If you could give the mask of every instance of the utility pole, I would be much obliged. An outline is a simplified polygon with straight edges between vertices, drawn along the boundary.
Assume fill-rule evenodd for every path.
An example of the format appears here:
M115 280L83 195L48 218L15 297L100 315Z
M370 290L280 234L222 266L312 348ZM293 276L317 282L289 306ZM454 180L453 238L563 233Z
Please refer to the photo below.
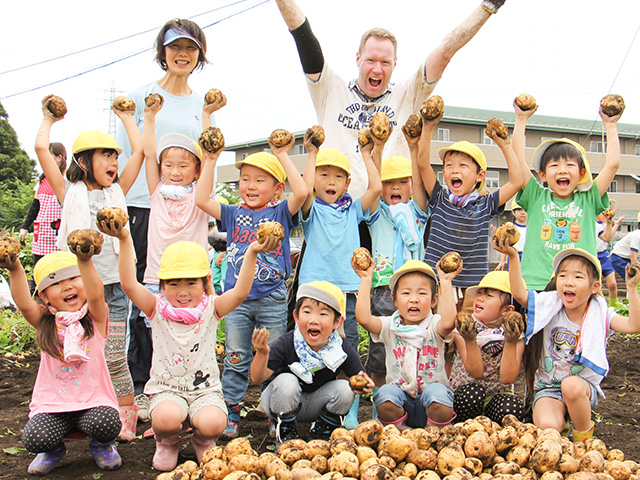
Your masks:
M104 92L107 96L103 97L103 100L107 102L107 106L102 111L108 111L109 113L108 133L115 138L116 134L116 116L112 110L111 106L116 97L124 93L120 90L116 90L114 82L112 80L111 86L108 90L104 90Z

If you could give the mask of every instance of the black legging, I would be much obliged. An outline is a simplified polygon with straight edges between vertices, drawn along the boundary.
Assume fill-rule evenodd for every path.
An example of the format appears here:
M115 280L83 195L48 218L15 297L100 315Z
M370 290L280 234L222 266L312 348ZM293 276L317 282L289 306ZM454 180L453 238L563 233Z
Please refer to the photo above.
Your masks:
M501 393L493 395L485 407L486 393L486 389L477 383L472 383L458 387L454 393L454 410L457 415L456 421L461 422L481 415L485 415L493 421L497 423L502 424L503 417L509 414L516 416L519 420L523 420L525 408L523 401L514 395L507 393Z
M121 429L121 423L117 409L106 406L101 406L90 409L72 412L50 413L43 413L37 414L30 418L23 431L22 442L26 449L33 453L49 452L59 446L65 436L73 432L79 431L85 433L90 437L100 443L110 443L116 439Z

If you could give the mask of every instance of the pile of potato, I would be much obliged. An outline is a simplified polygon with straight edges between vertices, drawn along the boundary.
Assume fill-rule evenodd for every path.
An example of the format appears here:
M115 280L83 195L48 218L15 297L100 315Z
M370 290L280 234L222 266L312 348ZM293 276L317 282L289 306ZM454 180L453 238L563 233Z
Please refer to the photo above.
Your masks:
M594 439L583 442L573 442L551 429L542 430L529 423L521 423L514 416L505 416L502 427L486 417L479 417L438 430L434 427L410 429L401 433L394 425L384 426L373 420L362 422L353 432L340 428L334 431L330 441L296 439L285 442L278 447L277 454L269 452L258 455L245 437L231 440L225 447L218 446L205 452L200 468L192 461L178 466L174 471L160 474L157 480L300 480L317 478L324 480L494 480L640 480L637 462L624 459L623 452L616 449L608 450L602 440Z

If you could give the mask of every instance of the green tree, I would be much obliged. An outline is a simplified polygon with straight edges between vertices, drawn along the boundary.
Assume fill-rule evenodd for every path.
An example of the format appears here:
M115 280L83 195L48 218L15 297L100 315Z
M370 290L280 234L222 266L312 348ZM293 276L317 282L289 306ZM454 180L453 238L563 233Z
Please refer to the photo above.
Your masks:
M25 151L20 147L16 133L9 123L7 113L0 102L0 228L7 229L15 229L20 226L33 198L32 186L35 178L35 161L30 159Z

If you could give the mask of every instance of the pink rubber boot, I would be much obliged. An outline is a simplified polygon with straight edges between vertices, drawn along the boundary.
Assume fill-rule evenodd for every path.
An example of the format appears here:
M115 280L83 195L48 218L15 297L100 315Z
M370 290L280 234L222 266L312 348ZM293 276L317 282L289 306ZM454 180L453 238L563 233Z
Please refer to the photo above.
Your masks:
M155 469L161 471L171 471L176 467L181 444L181 440L179 435L171 436L163 439L159 439L156 434L155 440L156 442L156 449L153 457L152 464Z
M375 419L384 425L395 425L398 430L402 431L406 430L410 428L406 423L407 417L408 419L408 415L406 412L402 417L394 421L390 422L383 421L378 417Z
M125 442L133 441L136 437L137 414L138 408L135 404L128 406L119 406L119 415L122 425L118 440Z
M198 464L200 464L202 460L202 457L205 451L216 446L216 439L203 439L194 434L191 439L191 442L195 452Z

